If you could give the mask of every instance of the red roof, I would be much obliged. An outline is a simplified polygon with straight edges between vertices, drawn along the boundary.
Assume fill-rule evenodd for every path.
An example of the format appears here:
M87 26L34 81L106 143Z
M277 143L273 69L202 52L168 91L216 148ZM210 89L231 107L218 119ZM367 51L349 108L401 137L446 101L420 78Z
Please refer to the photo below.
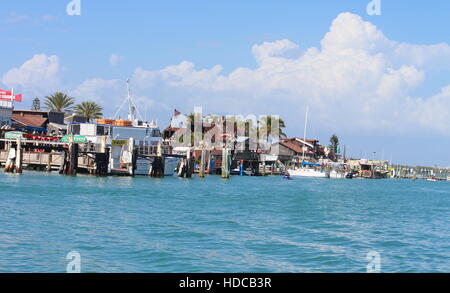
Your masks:
M303 149L299 146L291 142L280 142L280 144L296 152L297 153L302 153L303 151Z
M22 124L25 126L39 127L43 127L47 121L48 119L41 116L31 115L25 115L13 113L12 118L13 120Z

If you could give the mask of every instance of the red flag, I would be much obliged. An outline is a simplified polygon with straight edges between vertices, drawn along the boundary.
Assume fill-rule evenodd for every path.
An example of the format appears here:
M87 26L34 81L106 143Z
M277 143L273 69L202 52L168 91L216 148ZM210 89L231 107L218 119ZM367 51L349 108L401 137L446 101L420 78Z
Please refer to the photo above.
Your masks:
M22 102L22 94L19 94L14 96L14 100L18 102Z
M5 100L11 100L12 94L12 92L11 91L7 91L0 89L0 99ZM17 94L19 95L14 95L12 100L19 102L22 102L22 94Z
M2 89L0 89L0 95L6 95L11 96L12 95L11 91L7 91Z

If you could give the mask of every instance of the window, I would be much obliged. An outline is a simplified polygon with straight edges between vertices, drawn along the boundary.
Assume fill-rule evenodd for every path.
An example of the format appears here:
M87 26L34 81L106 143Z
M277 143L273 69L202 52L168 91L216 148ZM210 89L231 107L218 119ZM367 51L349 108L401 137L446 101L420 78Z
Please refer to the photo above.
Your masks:
M95 135L99 136L103 136L105 133L105 127L103 126L97 126L97 134Z
M80 133L80 125L72 125L71 130L71 134L75 135L79 135Z
M152 137L161 137L161 131L160 133L159 129L153 129L152 132Z

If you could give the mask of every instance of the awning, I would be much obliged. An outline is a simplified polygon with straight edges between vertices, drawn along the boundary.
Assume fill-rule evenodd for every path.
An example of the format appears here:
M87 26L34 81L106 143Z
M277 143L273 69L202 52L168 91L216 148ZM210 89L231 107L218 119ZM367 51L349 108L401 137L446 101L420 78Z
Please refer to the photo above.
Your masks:
M42 127L35 127L31 126L27 126L22 128L17 128L17 130L22 130L35 131L43 133L46 133L47 131L47 129Z
M312 163L304 161L302 161L302 165L307 166L322 166L321 164L317 163Z

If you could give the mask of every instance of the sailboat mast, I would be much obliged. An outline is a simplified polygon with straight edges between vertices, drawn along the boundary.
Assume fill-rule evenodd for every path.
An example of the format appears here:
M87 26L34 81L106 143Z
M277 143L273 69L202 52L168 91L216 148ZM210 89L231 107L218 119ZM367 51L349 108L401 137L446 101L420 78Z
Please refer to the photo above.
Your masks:
M309 108L307 105L306 110L305 120L304 133L304 142L302 150L303 150L302 157L303 162L305 158L305 151L307 131L307 126L308 116Z

